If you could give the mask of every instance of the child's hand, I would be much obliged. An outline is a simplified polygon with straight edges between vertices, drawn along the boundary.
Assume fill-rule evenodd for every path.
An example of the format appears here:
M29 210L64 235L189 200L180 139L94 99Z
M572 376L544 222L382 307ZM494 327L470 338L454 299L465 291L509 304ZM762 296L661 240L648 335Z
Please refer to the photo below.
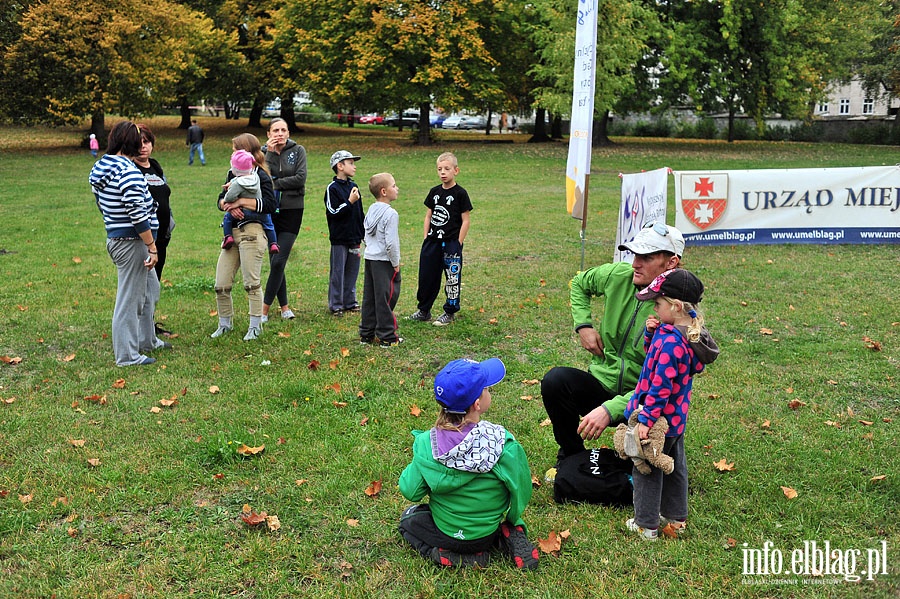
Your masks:
M639 423L637 429L640 440L644 440L648 439L649 432L650 428L646 425L641 423L640 425Z
M230 188L231 184L231 181L224 183L222 187L224 191L226 191Z
M660 324L659 319L654 315L650 315L646 321L645 326L648 332L652 334Z
M353 187L349 195L349 199L350 203L354 203L360 199L360 195L359 188L357 187Z

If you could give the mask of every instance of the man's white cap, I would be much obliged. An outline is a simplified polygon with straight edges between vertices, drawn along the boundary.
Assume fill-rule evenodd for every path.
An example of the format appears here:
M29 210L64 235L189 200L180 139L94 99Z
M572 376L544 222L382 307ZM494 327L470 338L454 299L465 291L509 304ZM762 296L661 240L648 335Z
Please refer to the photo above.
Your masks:
M619 251L627 250L637 255L646 255L664 251L674 254L680 258L683 254L685 243L682 233L676 228L660 222L650 222L645 224L633 240L618 246Z
M361 156L353 155L349 151L343 150L336 151L331 157L330 162L332 170L339 163L344 160L348 159L359 160Z

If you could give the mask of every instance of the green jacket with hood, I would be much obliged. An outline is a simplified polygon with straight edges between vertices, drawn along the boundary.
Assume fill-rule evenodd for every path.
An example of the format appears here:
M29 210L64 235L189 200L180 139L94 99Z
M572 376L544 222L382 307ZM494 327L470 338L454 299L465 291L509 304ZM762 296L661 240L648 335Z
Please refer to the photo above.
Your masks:
M437 455L437 444L433 429L426 431L413 431L413 459L400 476L399 487L404 497L411 501L418 501L428 494L431 512L436 525L444 534L463 540L475 540L494 534L504 519L524 527L522 514L532 494L531 474L524 449L504 427L481 420L456 447L442 455Z
M591 297L604 296L604 307L599 326L599 332L603 347L602 356L592 355L589 371L614 397L602 404L610 416L612 422L624 420L623 414L628 401L635 389L645 357L643 346L643 334L647 317L653 313L653 301L638 301L634 294L639 290L633 283L633 270L631 264L624 262L616 262L595 267L579 273L572 279L570 287L570 300L575 330L593 326L591 310Z

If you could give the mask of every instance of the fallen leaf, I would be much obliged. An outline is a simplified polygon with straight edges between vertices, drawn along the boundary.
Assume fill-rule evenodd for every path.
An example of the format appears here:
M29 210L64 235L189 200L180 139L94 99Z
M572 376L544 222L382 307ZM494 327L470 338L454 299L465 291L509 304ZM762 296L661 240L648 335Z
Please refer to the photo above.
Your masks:
M789 487L781 486L781 488L785 496L789 499L793 499L797 497L798 493L794 489Z
M528 385L535 385L541 382L537 379L526 379L522 381L522 383Z
M830 379L826 382L830 385L836 386L839 384L838 381L832 380Z
M125 379L119 378L121 379L117 379L113 384L112 387L117 389L121 389L125 388L126 384L126 383Z
M279 437L277 440L277 444L280 445L282 445L286 443L287 442L285 438L283 437Z
M24 494L26 495L19 494L18 497L19 501L24 505L30 503L33 499L33 498L32 494Z
M72 527L68 527L67 530L67 535L73 538L77 536L78 532L76 528Z
M320 364L321 363L317 360L313 360L308 363L308 369L314 371L318 369Z
M533 399L533 396L529 395L524 395L519 397L522 400L529 401Z
M154 406L150 408L150 412L156 414L158 414L162 412L161 408L157 406Z
M892 423L892 418L883 418L882 421L886 423Z
M369 418L366 416L364 416L361 420L359 424L361 426L366 426L368 422Z
M886 475L879 475L872 477L869 482L878 482L883 480L886 479Z
M266 512L257 513L251 510L248 512L242 510L241 518L247 526L256 526L266 521L267 516ZM245 509L250 506L245 505L244 508Z
M284 338L288 338L291 336L289 332L281 331L280 330L277 334L278 337Z
M498 324L498 319L496 318L492 318L490 319L489 319L488 323L493 325Z
M806 405L806 403L796 399L792 399L788 404L788 405L792 410L796 410Z
M359 526L359 520L357 519L353 519L351 518L346 521L347 525L351 527L355 527Z
M76 355L75 353L72 353L63 358L63 361L66 362L70 362L75 359Z
M178 404L179 403L177 399L161 399L160 401L159 399L159 404L164 407L172 407Z
M768 328L762 328L758 331L762 334L765 335L771 335L773 334L773 330Z
M761 424L761 428L765 429L769 429L771 425L771 424L770 420L766 420Z
M369 486L365 489L365 494L368 496L373 497L378 495L382 489L382 480L377 480L372 482L371 482Z
M0 362L3 362L7 364L14 365L18 364L22 362L22 357L15 357L11 358L8 356L0 356Z
M71 439L70 438L69 443L75 447L79 448L84 447L85 443L85 439Z
M91 458L86 460L91 467L99 467L101 464L101 460L96 458Z
M539 426L544 427L549 426L553 423L552 422L550 418L546 418L545 420L541 422Z
M731 471L735 470L735 466L733 462L729 464L724 458L719 461L713 463L717 470L724 472Z
M52 502L51 506L54 507L58 505L69 505L70 501L68 497L64 496L62 496L57 498Z
M329 362L329 366L332 370L336 369L339 365L340 364L340 360L338 359L334 359Z
M349 357L350 355L350 351L347 347L343 347L340 349L340 353L342 357Z
M220 392L220 388L215 385L213 385L209 387L208 391L212 394L216 394Z
M533 488L537 488L541 487L541 483L540 481L536 476L532 476L532 484Z
M837 422L829 420L824 422L826 425L835 427L836 428L841 428L842 426L840 422Z
M736 547L737 543L737 541L733 538L729 537L726 541L726 548L732 548Z
M866 348L870 349L877 352L882 350L882 346L881 342L875 341L866 336L865 335L862 339L865 344Z
M561 549L561 538L557 535L555 531L550 531L547 539L538 538L538 543L540 548L543 553L554 554Z
M243 456L247 457L256 455L264 451L266 445L262 445L257 447L250 447L243 443L236 449L236 453Z
M547 284L546 283L544 279L540 279L539 284L542 288L543 287Z
M794 390L792 387L789 387L785 389L785 392L788 394L793 394Z
M15 402L15 397L10 397L8 398L0 398L0 402L7 404L11 404Z
M309 481L307 480L309 479L299 479L295 480L295 485L299 486Z
M336 393L340 393L342 388L340 384L336 382L332 384L327 386L326 385L326 389L331 389Z
M415 417L419 417L421 413L421 410L417 405L413 404L410 408L410 414L414 416Z
M847 411L848 416L852 417L853 415L854 417L854 412L852 408L848 406Z
M272 531L277 531L281 526L280 522L277 516L272 515L265 518L268 529Z
M335 407L342 408L347 406L347 402L342 402L334 400L332 403Z
M743 307L747 307L748 305L749 304L745 301L741 301L740 304Z
M671 522L669 522L660 531L663 536L674 539L678 537L677 530Z
M357 392L356 397L359 398L365 398L365 395L363 391L361 390Z
M216 480L221 480L224 478L224 474L222 473L218 473L212 476Z

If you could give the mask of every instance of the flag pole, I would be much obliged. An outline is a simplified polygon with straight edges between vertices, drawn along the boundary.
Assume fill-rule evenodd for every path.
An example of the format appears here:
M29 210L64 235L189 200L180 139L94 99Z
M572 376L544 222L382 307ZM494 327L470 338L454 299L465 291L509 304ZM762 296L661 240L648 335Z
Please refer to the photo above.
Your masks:
M584 186L582 210L581 225L580 235L581 241L581 259L580 270L583 271L585 266L585 253L586 231L588 208L589 185L590 177L589 173L585 175Z

